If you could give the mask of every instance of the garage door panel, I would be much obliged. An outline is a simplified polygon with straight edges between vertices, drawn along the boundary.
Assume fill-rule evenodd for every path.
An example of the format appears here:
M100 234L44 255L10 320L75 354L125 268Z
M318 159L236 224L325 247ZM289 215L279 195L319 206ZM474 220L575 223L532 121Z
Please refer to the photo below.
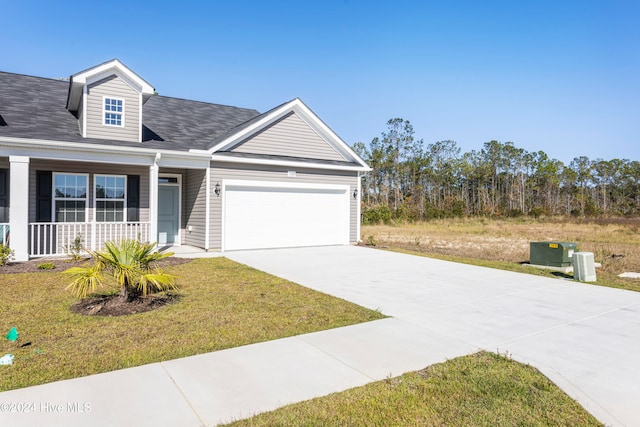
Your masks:
M292 188L246 187L234 186L226 186L225 197L225 208L224 231L225 250L343 244L348 244L349 202L347 189Z

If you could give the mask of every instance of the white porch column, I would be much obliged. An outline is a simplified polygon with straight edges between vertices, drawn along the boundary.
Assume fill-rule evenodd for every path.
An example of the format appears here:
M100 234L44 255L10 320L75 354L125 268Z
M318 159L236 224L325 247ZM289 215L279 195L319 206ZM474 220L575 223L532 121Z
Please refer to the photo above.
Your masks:
M156 162L150 167L149 176L149 219L150 225L149 234L150 232L149 241L152 242L157 242L158 236L158 184L159 174L158 176L159 168Z
M9 156L10 166L10 237L9 239L11 248L14 252L14 261L27 261L29 257L29 157L21 156Z

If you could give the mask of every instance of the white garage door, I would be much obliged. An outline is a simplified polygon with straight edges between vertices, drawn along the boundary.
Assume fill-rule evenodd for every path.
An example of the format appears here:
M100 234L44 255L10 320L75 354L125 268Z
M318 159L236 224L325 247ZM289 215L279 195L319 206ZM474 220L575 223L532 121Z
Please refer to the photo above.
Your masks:
M349 244L349 209L348 186L327 186L307 184L251 183L224 183L224 209L223 230L224 250L231 250L345 244Z

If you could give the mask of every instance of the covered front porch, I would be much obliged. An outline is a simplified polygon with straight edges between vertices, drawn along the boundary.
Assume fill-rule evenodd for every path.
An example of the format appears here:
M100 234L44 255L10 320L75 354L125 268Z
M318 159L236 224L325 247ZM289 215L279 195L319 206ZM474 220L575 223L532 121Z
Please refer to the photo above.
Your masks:
M0 169L5 171L7 196L3 208L4 217L0 217L0 243L11 247L14 261L26 261L32 258L69 255L74 252L101 249L105 242L125 238L178 246L184 242L186 222L190 218L186 201L201 197L195 193L184 196L186 175L202 177L208 175L209 162L203 158L186 155L187 159L164 158L158 153L144 156L125 156L115 155L102 159L51 159L32 156L16 156L0 157ZM189 226L190 230L205 230L205 224Z

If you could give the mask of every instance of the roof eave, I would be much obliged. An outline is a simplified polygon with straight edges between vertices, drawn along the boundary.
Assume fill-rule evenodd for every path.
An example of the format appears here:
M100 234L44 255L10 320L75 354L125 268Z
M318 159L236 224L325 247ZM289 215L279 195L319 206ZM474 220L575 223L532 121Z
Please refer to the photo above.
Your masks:
M117 158L119 163L146 165L153 164L155 159L162 159L158 166L193 168L201 169L208 167L210 160L209 153L185 152L162 149L122 146L113 146L106 144L90 144L77 142L55 141L40 139L9 137L0 136L0 156L11 156L18 155L37 158L52 158L64 160L71 160L97 162L110 162Z

